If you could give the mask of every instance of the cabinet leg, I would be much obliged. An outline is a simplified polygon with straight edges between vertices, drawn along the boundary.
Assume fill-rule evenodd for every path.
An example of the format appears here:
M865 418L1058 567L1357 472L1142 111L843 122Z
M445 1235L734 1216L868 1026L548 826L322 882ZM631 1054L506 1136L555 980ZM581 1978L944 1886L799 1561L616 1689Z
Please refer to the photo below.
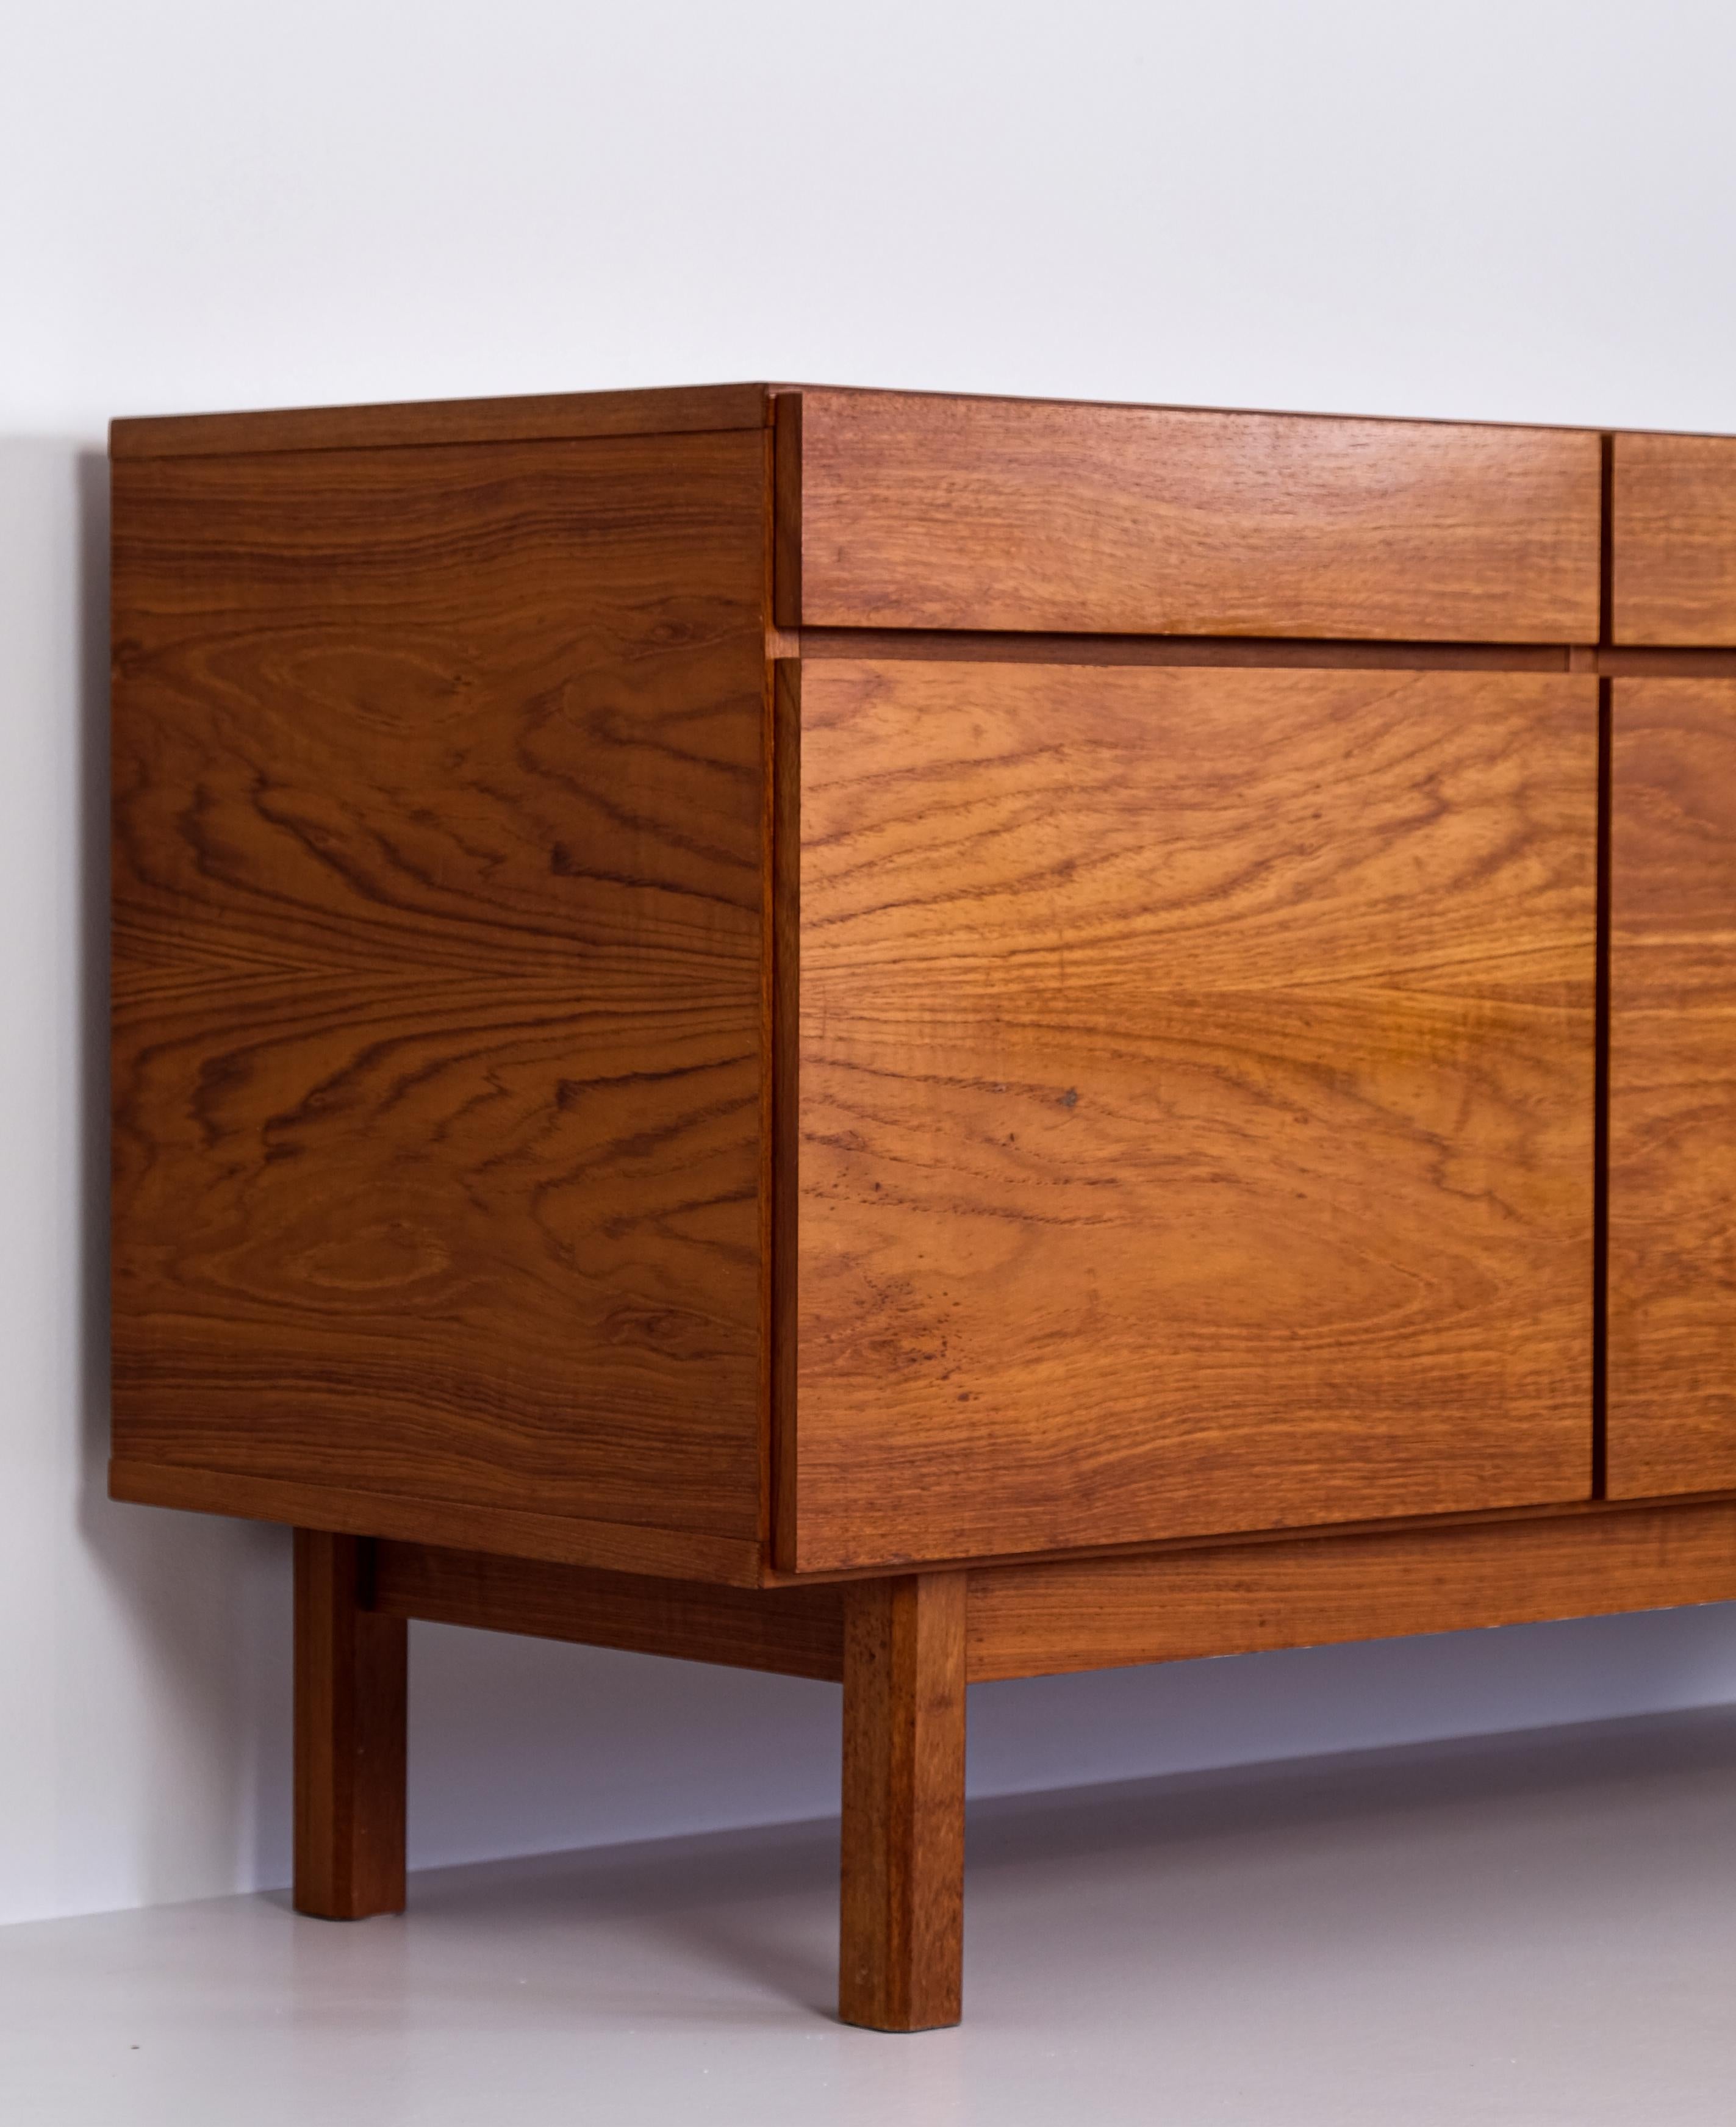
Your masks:
M940 1572L854 1583L847 1588L844 1677L840 2016L844 2022L883 2030L909 2031L956 2024L960 2020L965 1715L965 1575Z
M298 1912L335 1921L401 1911L405 1902L406 1623L365 1608L372 1546L363 1539L297 1528L294 1537L294 1907Z

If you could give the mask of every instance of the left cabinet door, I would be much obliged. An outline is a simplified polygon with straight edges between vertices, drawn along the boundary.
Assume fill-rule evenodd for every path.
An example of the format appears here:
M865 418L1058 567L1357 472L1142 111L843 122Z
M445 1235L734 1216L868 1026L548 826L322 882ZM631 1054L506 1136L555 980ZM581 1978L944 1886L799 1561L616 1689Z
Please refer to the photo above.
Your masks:
M796 1092L795 1276L782 1320L780 1547L785 1564L814 1570L1585 1498L1591 1475L1597 683L1564 676L810 660L799 672L799 769L784 883L799 904Z

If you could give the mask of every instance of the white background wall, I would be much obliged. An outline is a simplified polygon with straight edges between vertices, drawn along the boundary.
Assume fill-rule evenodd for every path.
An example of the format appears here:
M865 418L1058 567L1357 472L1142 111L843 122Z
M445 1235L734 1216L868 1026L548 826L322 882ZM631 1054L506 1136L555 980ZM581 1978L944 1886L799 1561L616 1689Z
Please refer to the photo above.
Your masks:
M287 1543L281 1532L110 1505L102 1497L100 1211L100 863L83 837L101 813L102 424L111 414L770 377L1210 404L1736 429L1736 14L1725 0L11 0L0 16L0 1917L75 1911L283 1881L287 1859ZM423 1863L826 1812L835 1794L837 1702L832 1688L419 1627L415 1637L413 1857ZM1712 1609L981 1689L972 1696L974 1783L1008 1789L1736 1697L1736 1612Z

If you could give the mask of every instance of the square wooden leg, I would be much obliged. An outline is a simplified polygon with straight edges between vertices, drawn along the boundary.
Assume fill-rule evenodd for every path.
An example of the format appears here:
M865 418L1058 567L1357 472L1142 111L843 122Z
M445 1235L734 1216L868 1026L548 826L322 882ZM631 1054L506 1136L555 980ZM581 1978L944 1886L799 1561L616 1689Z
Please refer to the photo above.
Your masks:
M964 1574L905 1575L852 1584L846 1595L840 2016L845 2022L884 2030L908 2031L955 2024L960 2020L965 1719Z
M294 1904L297 1912L344 1921L402 1911L406 1893L406 1735L408 1625L364 1607L372 1547L367 1540L297 1528L294 1538Z

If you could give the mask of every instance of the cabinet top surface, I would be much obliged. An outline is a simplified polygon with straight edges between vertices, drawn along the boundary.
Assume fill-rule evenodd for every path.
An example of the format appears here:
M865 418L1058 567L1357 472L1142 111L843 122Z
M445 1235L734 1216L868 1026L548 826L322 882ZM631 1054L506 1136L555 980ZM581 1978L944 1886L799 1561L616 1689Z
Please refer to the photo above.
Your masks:
M788 383L750 382L492 398L122 418L111 424L111 455L118 459L595 437L757 428L770 424L776 397L786 392L892 401L915 400L981 405L1076 408L1083 414L1240 414L1250 419L1365 420L1398 426L1441 426L1477 431L1506 428L1597 433L1574 424L1510 424L1408 417L1320 415L940 392L910 392Z

